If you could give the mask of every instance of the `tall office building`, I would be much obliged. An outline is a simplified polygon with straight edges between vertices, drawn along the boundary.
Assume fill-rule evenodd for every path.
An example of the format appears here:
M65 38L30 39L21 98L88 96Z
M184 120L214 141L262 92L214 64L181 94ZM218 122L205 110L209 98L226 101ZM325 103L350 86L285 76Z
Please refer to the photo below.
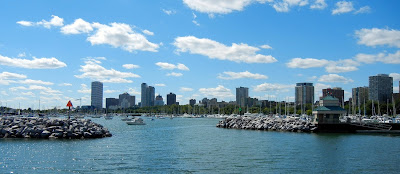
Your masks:
M323 94L322 98L326 97L327 96L332 96L338 99L339 99L339 104L341 105L343 101L344 97L344 90L342 88L338 87L336 87L332 88L322 89L322 96Z
M109 110L114 110L119 108L119 99L115 98L106 98L106 108Z
M190 105L193 106L196 104L196 99L190 99L189 102Z
M155 88L151 86L149 86L145 83L142 83L141 86L141 107L154 106L155 92Z
M135 96L131 96L131 95L125 92L125 93L119 95L119 107L122 109L132 107L135 105Z
M367 87L358 87L356 88L352 88L352 102L353 110L359 106L363 105L365 101L366 104L369 99L369 88Z
M305 106L306 104L310 104L314 103L314 88L313 83L296 83L295 92L295 101L296 105L301 105Z
M175 94L171 92L172 93L167 94L167 105L171 105L176 104L176 94Z
M246 87L238 87L240 88L236 88L236 102L238 106L242 107L246 107L246 101L249 96L248 93L248 88Z
M91 106L99 110L102 109L103 99L103 83L102 83L98 81L95 81L91 83Z
M163 97L161 95L157 95L155 99L155 101L154 105L157 106L163 106L164 104Z
M369 99L372 100L377 101L377 100L384 103L387 102L388 99L389 103L392 99L393 89L393 78L386 74L377 74L379 75L369 77Z

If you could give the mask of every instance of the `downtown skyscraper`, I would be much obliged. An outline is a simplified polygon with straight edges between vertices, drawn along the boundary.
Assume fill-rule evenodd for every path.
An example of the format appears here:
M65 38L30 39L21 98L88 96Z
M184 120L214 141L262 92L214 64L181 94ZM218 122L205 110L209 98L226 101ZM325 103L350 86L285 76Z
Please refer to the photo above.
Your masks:
M95 107L94 108L99 110L102 109L103 99L103 83L98 81L95 81L91 83L91 106Z
M154 106L155 94L155 88L153 86L149 86L145 83L142 83L141 86L141 107Z
M240 88L236 88L236 102L239 107L245 107L247 104L246 103L248 96L249 98L248 92L248 88L246 87L238 87Z
M386 74L379 74L375 76L369 76L369 99L371 100L383 102L391 101L392 100L393 88L393 78Z

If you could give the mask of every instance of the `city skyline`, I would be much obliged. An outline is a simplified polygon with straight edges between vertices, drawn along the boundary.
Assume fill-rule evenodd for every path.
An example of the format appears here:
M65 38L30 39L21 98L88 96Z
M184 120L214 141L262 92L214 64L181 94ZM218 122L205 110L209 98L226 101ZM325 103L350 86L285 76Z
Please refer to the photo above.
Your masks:
M344 97L346 101L352 96L352 88L369 86L369 75L386 74L393 78L393 92L399 92L400 73L398 69L400 62L400 23L397 18L400 1L340 1L310 0L290 1L278 0L272 1L260 0L206 1L160 1L130 2L118 1L95 3L91 1L73 3L48 1L36 2L18 2L6 1L0 2L0 17L2 24L0 35L0 106L30 108L37 109L39 99L42 109L57 107L64 108L69 99L75 105L91 105L91 81L99 81L103 83L103 107L105 107L105 98L111 98L126 92L136 97L136 103L141 102L141 84L145 83L155 88L155 96L160 94L164 97L172 91L176 96L176 102L188 105L190 99L216 98L220 101L236 101L235 89L241 86L248 87L249 97L265 100L288 100L294 103L296 83L308 82L314 84L314 99L318 100L322 95L322 89L340 87L344 90Z

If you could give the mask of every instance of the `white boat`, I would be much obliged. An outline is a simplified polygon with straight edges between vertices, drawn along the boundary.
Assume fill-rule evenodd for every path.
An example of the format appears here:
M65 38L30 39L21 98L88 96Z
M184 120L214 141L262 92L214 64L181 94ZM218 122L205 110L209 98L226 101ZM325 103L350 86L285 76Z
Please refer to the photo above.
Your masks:
M130 125L145 125L145 124L142 118L135 117L135 118L130 121L126 121L127 124Z
M132 118L129 118L127 115L126 118L123 118L120 120L125 121L132 121Z

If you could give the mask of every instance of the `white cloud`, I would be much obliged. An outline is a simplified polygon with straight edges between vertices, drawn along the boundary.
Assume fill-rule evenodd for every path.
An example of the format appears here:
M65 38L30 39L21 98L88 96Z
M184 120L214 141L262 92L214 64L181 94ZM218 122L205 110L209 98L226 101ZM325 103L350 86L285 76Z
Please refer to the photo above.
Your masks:
M398 73L390 73L389 76L392 77L393 77L393 81L400 81L400 74Z
M80 89L76 92L81 93L86 93L90 94L91 93L91 89L88 88L86 84L81 84L81 89Z
M360 40L356 43L361 44L368 46L375 46L382 45L380 46L386 45L394 47L400 48L400 32L399 30L389 29L381 29L377 28L367 29L364 28L360 30L356 30L355 33L356 37Z
M140 66L139 65L129 64L125 64L121 66L126 69L133 69L140 68Z
M164 84L155 84L155 86L163 87L167 86Z
M178 77L183 76L183 74L181 73L170 72L172 73L167 73L166 76L171 76Z
M21 57L26 57L26 53L24 51L23 53L19 53L17 57L23 58Z
M147 35L153 36L154 34L154 33L148 30L143 30L142 32Z
M49 87L47 87L36 85L31 85L27 88L28 87L21 86L9 88L10 91L27 90L31 90L29 91L35 90L40 91L40 94L47 95L59 95L63 92L56 90L55 90Z
M276 84L270 83L265 83L258 85L254 87L254 91L260 92L275 91L289 91L289 89L294 89L294 85L277 84L275 83Z
M334 62L335 61L330 61L330 63L325 67L326 71L326 72L331 73L340 73L354 71L358 70L357 66L361 65L357 62L351 59L344 59L346 60L341 60Z
M55 84L51 82L47 82L39 80L25 79L26 80L22 80L18 81L18 83L23 84L32 84L47 85L51 85Z
M120 91L117 90L106 90L103 92L109 94L112 93L116 93Z
M80 75L75 75L75 77L80 78L88 78L94 80L98 80L107 83L132 83L132 81L125 78L137 78L141 77L139 75L128 72L124 72L118 71L114 69L107 69L101 66L101 62L97 59L92 58L88 58L85 62L85 65L82 65L80 70L79 71L84 73Z
M354 9L352 2L342 1L338 2L335 5L336 8L332 10L332 15L342 14L343 13L347 13L353 11Z
M358 10L355 12L354 11L355 14L370 13L371 12L371 8L369 6L366 6L362 7Z
M127 24L121 23L111 23L110 25L106 25L98 23L93 23L91 27L97 28L94 34L88 37L87 39L92 45L96 45L107 44L112 46L116 48L120 47L122 49L131 52L138 50L142 51L146 51L157 52L160 45L153 43L149 42L144 35L134 32L131 27Z
M22 74L13 73L7 72L3 72L1 73L0 74L0 79L23 79L27 78L27 76Z
M212 14L214 13L221 14L225 14L230 13L234 11L242 11L244 7L250 4L252 0L183 0L184 4L186 4L191 9L199 12Z
M185 87L181 87L180 90L182 92L189 92L194 90L191 88Z
M312 4L311 4L310 8L313 9L321 9L319 10L324 9L328 6L327 5L325 1L326 0L314 0L316 1Z
M391 54L390 52L389 54L383 53L379 53L375 55L367 54L357 54L355 57L356 60L360 62L365 63L372 64L370 63L380 62L388 64L400 64L400 50L395 53Z
M0 55L0 64L2 65L15 67L31 69L55 69L64 67L68 66L63 62L62 62L55 58L54 57L50 58L37 58L33 57L33 60L23 59L13 58L7 57Z
M204 38L200 39L193 36L187 36L185 37L179 37L175 38L175 42L173 43L177 48L177 52L189 52L192 54L198 54L202 55L207 56L212 59L217 58L215 59L234 61L234 62L257 63L272 63L278 61L270 55L266 55L256 54L260 49L256 47L249 46L243 43L239 44L234 43L229 47L225 45L215 41L208 39Z
M93 31L93 29L92 25L88 22L84 21L83 19L79 18L74 21L74 23L67 25L66 25L60 29L63 34L74 34L89 33Z
M72 84L68 83L61 83L63 84L59 84L59 86L72 86Z
M321 82L327 82L336 83L334 82L344 83L346 84L350 82L355 82L351 79L348 79L342 76L335 74L330 74L326 75L322 75L319 79L318 81Z
M328 65L329 63L329 61L324 59L304 58L294 58L289 62L285 64L290 68L302 68L304 69L318 67L324 67Z
M136 95L141 95L141 93L137 91L135 90L137 89L129 88L128 91L129 94ZM138 99L138 98L137 97L137 99Z
M163 12L168 15L171 15L176 13L176 11L172 10L168 10L162 9Z
M399 91L399 87L397 86L395 87L393 87L393 93L398 93Z
M161 69L172 70L177 69L182 70L189 71L189 68L183 64L179 63L176 65L164 62L158 62L155 64L161 68Z
M31 91L27 92L23 92L19 93L22 95L29 96L34 96L36 95L32 92Z
M331 85L328 85L320 83L316 83L314 86L314 91L315 97L314 95L314 100L319 99L320 96L322 96L322 89L332 88L331 87Z
M290 8L297 6L304 6L308 4L308 0L276 0L271 4L274 9L278 12L289 12L290 10Z
M52 19L49 21L43 20L39 22L22 21L18 21L17 23L24 26L42 26L49 29L53 26L57 26L58 27L63 26L63 18L57 17L59 16L52 15Z
M268 76L260 74L254 73L256 74L246 71L242 72L223 72L223 74L219 74L217 78L229 80L245 78L256 79L267 79L268 77Z
M260 48L267 49L272 49L272 47L266 44L265 45L261 45Z
M192 20L192 24L193 22L196 26L200 26L200 25L196 20Z
M200 88L199 91L201 93L205 96L208 97L223 98L234 97L230 89L223 87L225 86L219 85L215 88Z

